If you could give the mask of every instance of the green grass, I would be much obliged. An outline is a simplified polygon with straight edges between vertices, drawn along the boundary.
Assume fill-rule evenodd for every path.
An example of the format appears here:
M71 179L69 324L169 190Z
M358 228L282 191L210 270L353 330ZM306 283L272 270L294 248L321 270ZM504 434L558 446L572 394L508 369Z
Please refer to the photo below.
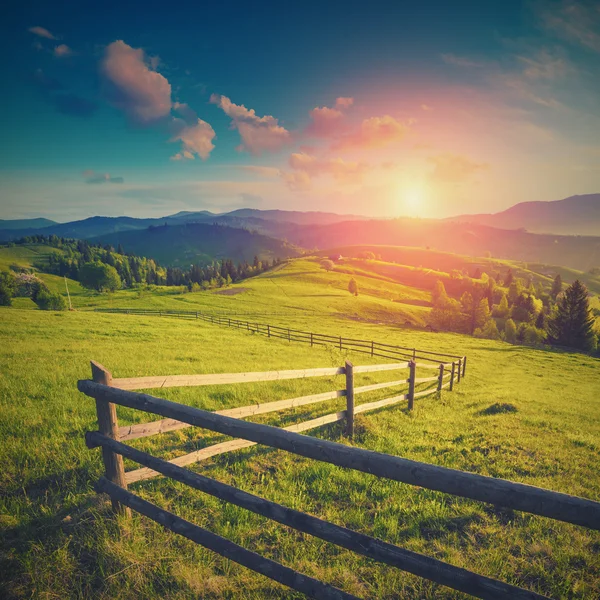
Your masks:
M89 359L101 361L116 377L334 366L349 358L356 364L368 363L368 357L285 342L195 321L84 312L56 313L4 308L0 315L0 458L2 462L0 512L4 596L8 598L297 598L301 596L166 531L139 515L130 522L113 520L105 502L91 490L101 471L100 452L85 449L84 432L94 428L96 419L92 400L76 392L76 379L89 377ZM354 444L361 447L600 500L600 420L597 360L581 355L536 350L451 334L431 334L380 324L371 318L373 311L390 311L402 305L375 297L353 297L343 290L346 274L323 288L321 272L298 260L293 277L286 270L243 282L248 291L235 297L205 294L221 307L238 305L296 311L289 320L303 328L469 355L468 375L453 392L417 401L412 414L400 406L359 416ZM557 598L597 598L600 594L600 533L378 478L261 447L214 458L194 467L201 472L261 496L410 549ZM132 485L134 491L177 514L264 555L365 598L456 598L459 594L291 530L173 482L160 478ZM155 395L209 409L262 402L343 387L339 377L284 382L154 390ZM134 446L170 458L227 438L195 428L131 442ZM285 425L341 409L344 400L264 416L256 421ZM131 304L176 303L176 296L160 295L129 299ZM309 433L346 444L340 425ZM153 418L138 412L118 410L122 424ZM354 301L355 311L364 322L339 316ZM358 397L359 403L386 397L385 391ZM356 385L382 380L385 374L360 377ZM301 316L311 309L319 319Z
M357 417L355 445L425 462L510 479L600 501L600 384L597 360L587 356L521 347L453 334L434 334L404 327L404 323L424 324L430 293L396 282L391 262L371 269L371 261L346 261L329 274L319 267L318 258L303 258L219 292L181 293L180 289L121 290L113 294L95 294L68 280L76 312L54 313L39 311L29 299L16 299L14 308L0 309L0 577L0 596L11 598L297 598L301 596L167 532L145 518L114 521L105 502L91 488L101 473L100 451L85 448L84 432L96 428L94 402L76 391L76 379L89 378L89 359L100 361L118 377L340 366L347 357L357 365L372 361L369 357L342 353L333 348L314 348L194 321L89 312L94 307L126 307L224 311L300 329L469 356L467 377L453 392L418 400L412 414L402 405ZM257 447L208 460L194 469L245 490L401 546L557 598L600 598L600 534L586 529L384 480L261 447ZM134 491L179 515L280 562L366 598L458 598L459 594L296 532L159 477L133 486ZM211 410L299 396L343 387L342 378L316 378L307 380L156 390L155 395ZM192 428L131 442L137 447L170 459L228 438ZM257 422L283 426L343 409L344 400L333 401L255 418ZM0 268L31 265L50 250L44 247L0 248ZM119 408L120 424L152 420L156 417ZM340 424L308 433L344 443ZM399 378L397 372L357 377L357 385ZM64 290L64 278L40 274L52 289ZM360 403L387 397L385 390L357 397ZM357 280L360 292L357 298L346 291L351 276Z

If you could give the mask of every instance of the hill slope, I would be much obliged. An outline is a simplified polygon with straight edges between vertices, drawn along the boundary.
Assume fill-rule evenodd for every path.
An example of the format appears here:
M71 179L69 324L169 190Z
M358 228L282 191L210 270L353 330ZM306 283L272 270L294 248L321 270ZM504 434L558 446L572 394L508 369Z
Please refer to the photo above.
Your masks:
M449 221L487 225L507 229L518 229L523 228L530 232L563 234L568 235L600 235L600 194L588 194L569 197L562 200L542 202L528 202L517 204L502 212L491 214L462 215L448 219Z
M0 219L0 230L16 230L29 229L34 230L56 225L59 225L56 222L45 218L34 218L30 219L22 219L8 220Z
M600 237L585 237L536 234L513 230L504 230L482 225L421 219L395 219L386 221L376 220L340 223L324 226L296 227L288 232L287 239L302 247L324 249L341 246L364 244L425 247L471 256L484 256L489 252L493 257L564 266L585 271L600 264Z
M301 253L297 248L280 240L242 229L198 223L191 223L183 225L165 225L142 230L126 231L96 237L94 241L117 247L120 243L126 251L155 259L165 266L183 266L187 267L191 264L207 264L216 259L224 259L229 258L235 261L252 261L255 255L262 259L286 258L297 256Z

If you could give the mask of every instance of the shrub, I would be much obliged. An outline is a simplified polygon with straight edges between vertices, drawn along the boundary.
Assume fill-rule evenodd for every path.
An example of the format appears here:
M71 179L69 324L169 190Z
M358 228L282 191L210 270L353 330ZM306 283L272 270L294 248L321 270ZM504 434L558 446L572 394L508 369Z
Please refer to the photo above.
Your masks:
M524 343L532 345L538 345L543 344L546 338L546 332L542 329L540 329L532 325L527 325L524 332L523 339Z
M321 268L325 269L326 271L330 271L334 269L334 264L332 260L328 259L323 259L320 263Z
M517 340L517 329L515 323L512 319L508 319L505 324L504 335L507 342L511 343L515 343Z
M355 279L351 278L348 285L348 291L355 296L358 296L358 285Z
M121 288L121 280L115 268L101 262L97 261L95 262L89 262L84 264L79 271L79 277L81 284L85 287L99 291L112 291Z
M500 334L497 325L494 319L490 319L484 326L475 330L474 335L475 337L487 339L500 339Z
M67 306L65 299L62 295L44 290L40 290L35 301L38 306L41 310L52 310L59 311L66 310Z
M49 290L43 281L33 274L22 272L15 277L16 287L15 297L30 297L35 300L38 292L42 289Z

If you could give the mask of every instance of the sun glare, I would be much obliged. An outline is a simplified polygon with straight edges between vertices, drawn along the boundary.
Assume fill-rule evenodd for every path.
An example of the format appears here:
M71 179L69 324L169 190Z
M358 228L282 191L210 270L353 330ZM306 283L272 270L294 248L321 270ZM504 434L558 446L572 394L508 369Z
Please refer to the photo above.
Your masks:
M408 216L413 217L422 216L425 202L425 195L423 186L418 184L414 184L405 186L400 190L399 212L404 216Z

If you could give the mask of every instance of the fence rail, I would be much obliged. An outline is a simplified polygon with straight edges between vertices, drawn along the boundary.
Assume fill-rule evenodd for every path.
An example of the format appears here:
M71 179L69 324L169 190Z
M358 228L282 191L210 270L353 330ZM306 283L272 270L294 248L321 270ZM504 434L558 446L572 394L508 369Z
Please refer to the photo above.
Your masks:
M275 503L182 468L210 456L261 444L316 460L405 483L600 530L600 503L536 487L419 462L307 436L299 433L326 424L346 420L346 434L352 435L354 415L407 400L410 409L415 398L451 387L461 374L456 362L434 365L423 365L412 360L408 363L356 366L348 362L340 368L266 372L267 379L257 379L258 373L185 376L177 382L182 385L208 385L207 381L222 383L277 380L276 373L284 378L345 375L345 389L286 400L209 412L134 391L127 385L155 384L164 378L138 378L135 384L129 379L114 379L102 365L92 362L92 380L78 381L78 389L96 400L99 431L86 433L86 442L89 448L101 447L106 473L96 485L96 490L109 494L115 510L126 513L133 509L181 535L259 573L314 598L356 598L341 590L263 557L174 515L128 491L127 485L158 475L163 475L295 529L459 591L483 598L539 599L543 596L399 547ZM200 427L236 438L169 461L157 458L127 445L123 441L189 426ZM243 421L239 418L332 399L346 397L346 410L282 428ZM119 427L116 415L116 404L162 416L163 420L148 424ZM359 373L409 369L409 378L355 387L354 374ZM356 394L408 384L408 393L354 406ZM437 368L438 374L432 377L416 377L417 367ZM123 456L138 463L142 467L125 474L123 467ZM416 384L429 384L433 387L415 393Z
M362 340L331 335L297 330L292 328L241 320L220 314L214 314L197 311L127 308L95 308L96 312L119 314L166 316L200 320L223 326L233 327L269 337L310 344L312 346L333 346L341 350L347 350L367 354L371 356L395 360L399 359L420 360L436 363L458 361L459 365L459 376L464 376L466 371L466 356L453 355L382 343L370 340Z

